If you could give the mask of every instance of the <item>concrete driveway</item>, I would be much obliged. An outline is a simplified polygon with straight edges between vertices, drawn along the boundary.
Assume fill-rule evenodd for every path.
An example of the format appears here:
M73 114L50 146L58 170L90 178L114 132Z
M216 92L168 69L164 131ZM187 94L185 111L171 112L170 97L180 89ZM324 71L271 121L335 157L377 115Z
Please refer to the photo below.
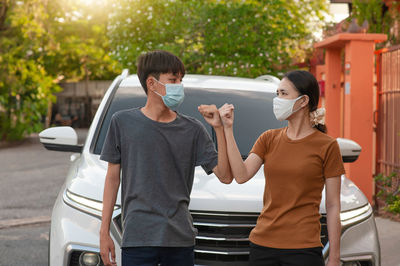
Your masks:
M6 146L0 144L0 250L0 265L8 266L39 265L47 265L48 241L48 234L51 211L54 201L65 178L68 170L70 153L48 151L39 143L37 135L36 134L15 146ZM382 266L400 266L400 223L378 217L376 219L380 240L382 256ZM78 129L78 135L82 144L88 130Z

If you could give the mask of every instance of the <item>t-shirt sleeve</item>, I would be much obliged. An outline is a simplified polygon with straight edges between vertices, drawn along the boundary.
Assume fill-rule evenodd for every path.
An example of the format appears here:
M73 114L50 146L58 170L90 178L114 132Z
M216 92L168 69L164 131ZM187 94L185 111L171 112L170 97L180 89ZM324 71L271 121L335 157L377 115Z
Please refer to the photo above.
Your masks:
M343 164L342 157L340 151L339 146L336 140L333 140L329 145L326 151L325 155L323 169L324 167L324 177L327 178L335 177L340 176L345 173L345 170Z
M121 160L121 156L120 135L117 120L114 114L111 119L110 125L107 133L101 153L100 159L111 163L120 164Z
M201 122L199 122L200 126L199 127L199 131L197 140L196 155L196 166L197 166L201 165L204 170L207 174L211 174L214 167L217 166L218 162L218 155L213 142L209 134L204 126Z
M265 154L267 149L267 145L268 131L265 132L259 136L249 153L254 153L260 157L263 161L264 163Z

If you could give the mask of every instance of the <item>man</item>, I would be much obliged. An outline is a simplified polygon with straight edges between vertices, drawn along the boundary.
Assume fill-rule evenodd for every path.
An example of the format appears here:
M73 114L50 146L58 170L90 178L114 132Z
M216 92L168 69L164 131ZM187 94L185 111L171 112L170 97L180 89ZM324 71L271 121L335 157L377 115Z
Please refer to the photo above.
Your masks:
M113 115L100 159L109 162L104 188L102 221L100 233L100 246L102 259L105 265L115 265L115 248L109 232L111 218L120 182L120 173L122 169L121 187L122 191L122 265L194 265L194 246L196 233L188 208L194 175L195 166L201 165L208 174L212 172L224 183L232 183L232 177L226 151L226 143L222 125L217 108L213 106L202 106L198 109L203 113L207 113L206 121L213 126L217 136L218 148L221 152L217 155L213 142L203 125L196 119L179 113L175 111L184 98L182 79L185 73L184 65L178 57L166 51L155 51L142 55L138 60L138 76L142 86L147 95L147 101L144 107L120 111Z

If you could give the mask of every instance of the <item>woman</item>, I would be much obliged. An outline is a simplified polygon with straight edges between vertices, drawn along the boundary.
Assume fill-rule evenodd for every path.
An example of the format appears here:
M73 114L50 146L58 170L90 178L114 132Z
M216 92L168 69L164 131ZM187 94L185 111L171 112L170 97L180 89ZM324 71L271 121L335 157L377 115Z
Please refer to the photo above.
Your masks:
M268 130L261 135L254 145L247 159L243 161L235 141L232 128L234 119L233 110L233 105L226 104L219 109L224 128L227 144L228 157L235 180L239 183L244 183L251 179L264 163L265 178L264 205L255 227L250 234L250 265L297 265L314 266L325 265L322 255L322 245L320 239L319 209L323 187L326 185L326 204L329 245L329 266L340 266L340 194L341 176L344 170L339 148L336 140L325 134L325 127L321 119L321 110L317 110L319 95L319 86L313 75L306 71L293 71L286 74L282 80L277 90L277 96L273 101L274 114L278 120L288 120L288 126L284 128Z

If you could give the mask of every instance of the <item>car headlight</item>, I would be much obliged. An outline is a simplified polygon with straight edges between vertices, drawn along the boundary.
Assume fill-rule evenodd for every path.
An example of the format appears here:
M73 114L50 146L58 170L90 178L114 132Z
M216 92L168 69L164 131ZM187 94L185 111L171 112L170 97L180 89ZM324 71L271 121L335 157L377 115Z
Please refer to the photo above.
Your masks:
M79 258L79 265L84 266L98 266L103 265L99 254L98 253L88 252L82 252L82 253Z
M368 218L372 213L372 207L368 204L364 206L359 208L348 211L342 212L340 214L340 218L342 226L347 226Z
M76 208L84 212L100 217L102 212L103 206L102 202L84 197L71 192L67 189L64 194L64 202L72 207ZM116 205L115 207L114 205L114 210L120 209L120 205Z

